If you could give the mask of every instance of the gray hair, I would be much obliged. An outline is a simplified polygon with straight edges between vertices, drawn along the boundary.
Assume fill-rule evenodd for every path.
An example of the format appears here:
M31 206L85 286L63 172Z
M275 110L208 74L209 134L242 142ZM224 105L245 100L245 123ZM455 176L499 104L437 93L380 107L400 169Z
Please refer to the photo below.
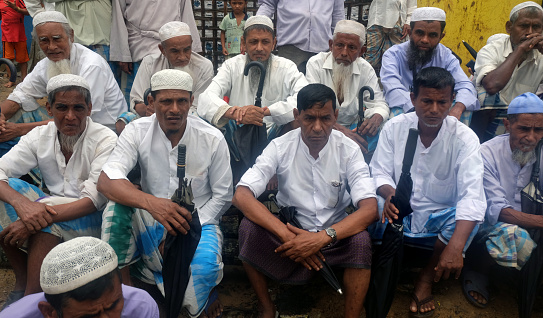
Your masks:
M361 49L363 47L365 43L365 39L364 39L361 37L359 37ZM347 34L345 33L340 32L333 34L333 40L335 43L337 35L337 34L341 33L342 34ZM350 34L352 33L347 33Z
M514 24L519 17L519 16L521 13L525 14L529 16L533 16L537 14L538 12L542 12L541 8L538 8L534 6L530 6L528 7L527 7L517 11L511 15L510 20L510 22Z
M90 91L83 87L79 86L63 86L65 87L60 87L50 92L47 97L48 97L48 101L52 106L55 102L56 96L56 94L60 92L75 91L81 94L84 98L85 102L87 106L91 103L91 96Z
M45 22L40 24L39 24L34 27L31 34L32 36L32 38L37 38L36 27L37 27L46 23L57 23L61 24L67 36L70 37L71 34L73 30L70 25L66 23L54 22Z

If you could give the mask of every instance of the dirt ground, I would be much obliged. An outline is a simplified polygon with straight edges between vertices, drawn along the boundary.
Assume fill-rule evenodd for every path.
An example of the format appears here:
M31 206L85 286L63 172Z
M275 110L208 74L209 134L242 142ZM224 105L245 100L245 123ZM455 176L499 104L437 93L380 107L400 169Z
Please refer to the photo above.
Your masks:
M435 317L488 318L517 317L516 287L514 285L514 279L499 274L494 277L496 287L492 288L490 304L486 309L480 309L468 303L462 292L460 282L453 279L435 284L434 293L437 308ZM270 284L270 291L282 317L296 317L327 318L342 317L343 309L343 296L338 295L321 277L317 276L309 284L301 286L293 286ZM224 278L219 288L220 298L225 309L223 317L228 318L256 317L256 298L241 266L227 265L225 269ZM388 317L407 317L410 298L409 291L412 287L412 279L415 273L407 273L398 287L394 301ZM1 306L14 285L14 278L13 271L9 269L0 269L0 306ZM536 300L533 317L543 317L543 300L540 293ZM8 80L0 77L0 101L3 101L12 90L2 87ZM341 272L337 278L341 278Z

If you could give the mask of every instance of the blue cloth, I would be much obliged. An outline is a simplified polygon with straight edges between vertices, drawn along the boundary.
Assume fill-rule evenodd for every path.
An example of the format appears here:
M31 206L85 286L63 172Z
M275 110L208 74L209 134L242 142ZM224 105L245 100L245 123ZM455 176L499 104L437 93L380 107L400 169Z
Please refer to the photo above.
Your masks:
M511 114L534 113L543 113L543 101L536 95L530 92L524 93L514 98L509 105L508 109L507 114Z
M519 226L502 222L499 222L490 227L486 236L486 247L489 254L500 266L515 268L519 271L529 259L533 250L537 245L531 238L528 232Z
M410 94L413 83L413 71L409 69L407 61L407 52L410 41L401 44L395 45L385 52L382 59L382 65L380 75L386 100L390 108L400 107L407 111L414 107L413 106L410 98ZM457 58L452 54L451 50L439 43L430 62L422 67L416 70L418 72L423 68L432 66L444 68L451 73L455 80L456 101L464 104L467 110L471 111L478 110L480 106L475 88L462 69Z

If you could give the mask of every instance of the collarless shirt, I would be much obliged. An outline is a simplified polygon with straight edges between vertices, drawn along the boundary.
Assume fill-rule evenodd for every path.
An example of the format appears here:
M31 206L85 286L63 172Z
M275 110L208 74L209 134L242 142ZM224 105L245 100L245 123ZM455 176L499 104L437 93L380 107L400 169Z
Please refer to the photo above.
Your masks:
M336 99L336 105L338 105L339 113L337 122L342 125L348 127L358 121L358 114L359 108L358 97L358 93L361 88L365 86L371 87L374 92L374 100L369 99L369 92L364 93L364 104L367 108L364 114L364 118L369 119L375 114L381 115L384 123L388 119L390 111L383 94L379 86L377 77L373 68L367 61L360 57L352 63L353 68L349 86L344 88L344 100L342 104ZM307 71L306 76L309 83L320 83L334 89L332 64L333 65L334 60L331 52L321 52L315 56L311 57L307 64Z
M405 43L394 45L384 53L380 75L386 100L390 108L397 107L403 108L404 112L409 112L413 107L410 97L411 88L413 84L413 70L410 70L407 61L407 52L409 48L410 40ZM479 102L477 98L475 87L462 70L458 60L452 53L450 49L439 43L436 47L431 61L415 71L419 72L423 68L434 66L443 68L450 72L455 80L456 102L461 102L466 106L466 110L472 111L480 109Z
M325 229L338 222L347 216L345 209L351 201L356 208L360 200L368 198L376 197L374 182L370 176L368 167L358 145L338 131L332 130L327 143L321 151L316 159L309 153L309 149L302 139L299 128L271 141L256 161L255 165L244 174L237 186L247 186L256 197L263 193L269 180L276 174L278 179L278 191L277 198L279 206L294 206L298 211L297 217L304 229L313 232ZM346 189L350 186L350 194Z
M36 167L40 169L43 179L51 195L78 199L89 197L98 211L105 206L106 198L96 190L96 184L101 170L116 144L117 137L114 132L102 125L95 123L87 116L86 128L75 144L73 153L68 162L66 162L58 140L58 131L54 121L45 125L36 127L27 134L21 137L20 141L5 155L0 160L0 180L8 183L8 178L18 178Z
M185 131L179 143L173 147L161 128L154 113L153 116L141 118L127 125L120 136L115 148L103 169L110 179L127 179L128 174L138 162L140 165L142 177L141 181L142 191L150 194L156 197L170 199L178 187L177 167L178 149L179 144L186 144L186 177L192 189L194 197L193 201L198 211L201 224L218 224L220 218L230 205L232 197L232 176L228 146L221 132L197 117L189 115Z
M402 27L406 24L410 24L410 20L412 13L417 7L417 0L377 0L371 2L369 11L367 29L374 25L378 25L387 28L393 28L399 20Z
M447 116L443 122L438 134L427 149L418 138L413 164L410 171L413 182L413 187L410 202L413 212L411 229L413 233L421 232L430 214L447 208L456 207L456 220L464 220L482 222L484 218L486 207L483 185L483 163L481 158L479 140L472 130L451 116ZM418 128L418 116L414 113L400 115L388 121L382 129L377 147L371 162L370 166L377 188L386 184L395 188L400 178L407 137L410 128Z

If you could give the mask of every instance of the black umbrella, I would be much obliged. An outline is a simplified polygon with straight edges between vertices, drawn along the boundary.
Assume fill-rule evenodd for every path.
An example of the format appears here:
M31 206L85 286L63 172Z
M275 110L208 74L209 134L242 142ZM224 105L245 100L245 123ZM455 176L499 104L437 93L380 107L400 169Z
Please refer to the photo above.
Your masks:
M530 317L538 288L542 279L543 259L543 236L540 229L528 229L530 236L537 246L532 252L530 258L523 267L520 272L518 288L518 310L520 318L526 318ZM533 166L530 183L521 191L521 206L522 212L532 214L539 215L543 215L543 198L540 189L540 181L539 177L541 149L543 141L540 141L536 149L536 161Z
M363 100L364 94L365 91L369 91L370 96L370 100L374 100L374 92L372 88L368 86L364 86L359 90L358 97L359 109L358 114L359 118L357 126L357 133L359 129L364 120L364 116L365 108Z
M418 135L418 130L411 128L409 132L405 150L401 175L397 186L395 195L391 200L399 211L398 218L386 226L381 245L375 252L373 257L370 283L365 302L366 313L366 317L377 318L382 318L386 317L390 309L402 267L403 253L403 218L413 212L409 203L411 195L413 183L411 178L410 171L417 143Z
M243 164L242 171L240 172L240 176L255 163L256 158L260 155L266 146L267 142L267 134L266 125L259 126L246 124L235 130L233 137L233 139L235 146L238 150L239 156ZM255 67L260 68L260 79L255 99L254 106L261 107L261 99L265 77L266 77L266 70L262 63L256 61L252 61L245 66L244 75L248 76L250 68Z
M2 64L6 64L10 70L10 76L9 81L11 82L15 82L17 77L17 70L14 64L8 59L4 58L0 58L0 65Z
M177 237L167 233L164 247L163 270L162 272L163 276L167 316L169 318L175 318L179 315L190 276L190 265L200 239L202 230L197 212L194 208L192 191L185 176L185 168L186 146L181 143L178 147L178 152L177 175L179 179L179 186L172 197L172 201L187 209L192 215L192 219L189 223L190 229L186 235L182 235L179 231Z
M295 207L289 206L284 207L280 207L276 199L275 194L271 194L267 197L274 202L279 209L279 213L280 219L284 224L289 223L294 226L298 228L303 229L296 217L297 211ZM320 263L322 264L323 268L319 271L323 277L339 294L343 294L340 283L339 282L333 271L327 262L323 261L319 258Z
M477 57L477 51L466 42L463 39L462 42L466 48L475 60Z

